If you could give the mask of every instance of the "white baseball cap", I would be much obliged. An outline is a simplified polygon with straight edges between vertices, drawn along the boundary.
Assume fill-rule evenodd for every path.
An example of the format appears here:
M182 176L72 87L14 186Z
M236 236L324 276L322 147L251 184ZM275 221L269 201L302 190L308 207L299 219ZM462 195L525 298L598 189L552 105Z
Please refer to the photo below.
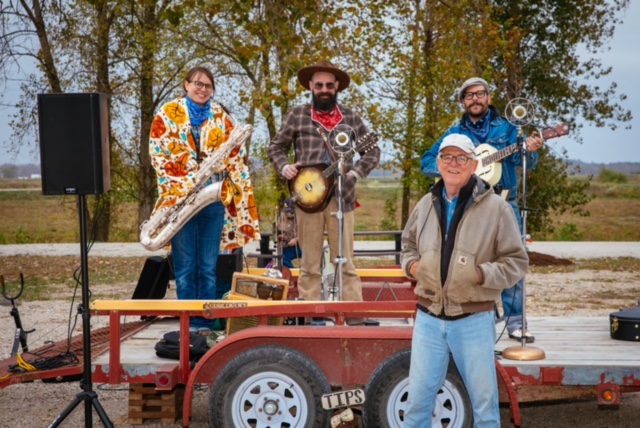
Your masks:
M446 136L442 141L439 148L439 154L444 149L448 147L455 147L460 149L469 154L473 154L475 158L475 152L474 154L475 147L471 139L465 135L461 134L454 133Z

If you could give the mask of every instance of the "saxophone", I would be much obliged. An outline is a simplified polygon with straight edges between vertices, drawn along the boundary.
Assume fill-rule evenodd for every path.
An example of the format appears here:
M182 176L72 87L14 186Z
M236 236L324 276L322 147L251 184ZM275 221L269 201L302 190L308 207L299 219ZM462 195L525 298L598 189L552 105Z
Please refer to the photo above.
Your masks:
M203 160L199 167L193 188L181 203L162 209L151 218L141 224L140 242L147 250L154 251L159 249L166 245L188 220L209 204L220 201L222 197L221 192L224 180L207 185L207 180L214 174L224 170L226 160L234 149L242 145L251 136L254 126L246 124L238 128L233 129L227 142L210 156ZM230 197L234 196L230 193Z

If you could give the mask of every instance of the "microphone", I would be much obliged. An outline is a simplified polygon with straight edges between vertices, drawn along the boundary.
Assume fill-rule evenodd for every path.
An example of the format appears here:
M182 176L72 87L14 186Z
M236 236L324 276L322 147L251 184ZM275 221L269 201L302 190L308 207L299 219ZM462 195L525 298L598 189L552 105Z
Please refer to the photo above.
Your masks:
M337 134L336 139L335 139L337 144L340 146L344 146L348 144L349 142L349 137L347 133L345 132L341 132Z
M513 98L507 105L505 109L505 117L513 126L523 126L532 122L535 117L535 104L527 99L525 98Z
M518 105L514 107L513 111L513 115L516 119L520 120L524 119L527 115L527 111L525 107L521 105Z
M332 149L337 153L346 153L350 151L353 144L357 139L357 136L355 130L351 126L341 123L334 128L330 131L328 140L329 140Z

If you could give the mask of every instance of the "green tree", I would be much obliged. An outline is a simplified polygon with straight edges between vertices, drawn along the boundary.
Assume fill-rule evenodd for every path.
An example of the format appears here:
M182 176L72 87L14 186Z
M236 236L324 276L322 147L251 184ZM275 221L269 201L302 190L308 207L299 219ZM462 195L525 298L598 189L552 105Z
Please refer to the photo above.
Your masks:
M388 164L402 172L401 221L403 226L410 213L411 201L423 194L428 184L420 170L420 157L440 136L459 114L458 105L454 96L455 88L468 74L475 74L479 65L485 63L493 50L491 41L495 39L487 5L471 1L443 2L435 0L417 1L396 0L391 2L383 1L364 2L361 6L365 12L361 14L353 39L352 54L362 69L362 75L368 77L367 86L369 92L367 113L376 130L392 144L393 160ZM467 22L481 22L487 25L472 26Z
M280 122L296 102L304 90L297 82L297 71L301 68L314 63L321 59L339 60L335 53L340 51L342 24L335 18L340 15L339 9L329 1L291 0L287 1L275 0L233 3L219 0L197 2L194 10L180 20L180 30L199 55L207 59L212 65L217 78L221 76L218 92L229 91L227 98L234 104L232 110L241 113L246 122L266 131L266 135L254 138L251 144L256 144L264 150L277 131ZM270 168L271 181L277 184L272 203L279 206L286 192L285 182ZM261 215L271 216L260 207ZM200 37L203 32L210 37Z
M3 178L10 179L17 178L18 174L16 165L12 164L5 164L0 167L0 174Z
M611 68L602 64L595 55L603 49L612 37L621 11L628 7L629 0L573 0L561 2L550 0L523 2L512 0L499 0L494 2L492 19L500 27L500 46L485 69L496 89L492 100L502 112L508 101L521 96L536 105L536 123L567 121L576 132L576 121L579 116L598 127L607 126L614 130L620 123L628 124L632 117L630 112L614 101L617 87L614 83L602 90L597 81L611 72ZM543 149L537 168L528 172L536 190L527 196L529 206L535 207L528 217L530 230L543 233L553 228L550 213L555 212L576 211L588 215L581 207L591 199L584 192L589 183L567 180L567 164L564 158L553 156ZM581 46L595 56L585 59L579 54ZM627 96L621 95L623 101Z
M37 114L34 101L37 93L58 93L80 91L101 91L108 90L104 73L108 56L101 56L106 52L95 50L98 45L108 43L109 36L105 26L98 26L102 19L99 13L94 20L84 14L85 19L79 18L83 11L74 4L68 5L56 2L43 2L39 0L28 2L22 0L2 5L4 24L0 38L5 49L1 54L0 65L9 66L9 62L29 58L34 60L42 74L30 76L29 83L21 84L22 94L17 106L20 108L11 123L18 143L12 147L16 152L21 146L33 144L29 137L34 134L37 123ZM88 219L88 233L96 239L102 241L108 241L110 220L110 198L106 196L98 202L98 197L90 197L89 204L95 207L99 202L102 208L97 219L92 215L96 210L88 209L86 214ZM90 56L96 59L87 73L80 65L82 43L78 44L79 39L68 35L80 36L78 21L89 24L89 31L95 30L90 38L85 38L84 41L97 41L89 44ZM97 2L95 10L99 11L103 2Z
M602 166L598 174L598 180L603 183L626 183L628 180L627 174L616 172L612 170Z
M543 148L538 151L540 155L540 159L536 168L527 171L526 191L526 206L524 206L522 192L519 193L519 206L527 211L527 231L531 233L538 233L542 236L553 233L555 229L552 215L570 212L588 217L590 213L583 208L592 198L586 192L590 185L591 176L584 180L571 180L568 171L569 165L566 161L566 150L562 152L562 157L555 154L547 148ZM553 180L548 179L553 176Z
M148 158L148 138L152 118L159 105L179 92L185 70L201 62L211 66L216 73L217 98L231 105L238 119L256 125L258 130L252 144L265 148L289 109L306 95L296 80L297 69L323 58L332 60L350 73L354 83L340 98L343 103L354 107L381 137L386 157L392 157L391 165L402 170L401 222L406 222L413 201L424 193L428 184L419 170L419 158L460 114L459 104L453 94L457 85L472 74L484 77L494 85L493 98L499 110L518 95L534 99L538 107L536 122L567 121L576 131L575 113L597 126L614 127L631 122L631 114L614 101L617 90L615 83L603 89L597 83L611 71L596 59L579 57L579 47L595 54L605 47L630 0L586 0L517 2L513 0L444 2L440 0L356 0L348 1L273 0L229 3L218 0L188 0L180 3L167 0L89 0L69 2L20 1L0 3L0 67L6 74L18 58L31 58L38 67L27 79L13 125L12 150L33 143L37 120L34 101L38 92L99 91L109 94L110 139L113 189L108 203L117 205L123 198L138 199L138 224L149 217L155 198L155 175ZM584 188L567 179L565 159L545 153L536 169L529 174L533 194L528 195L528 205L540 208L529 216L531 228L547 229L551 210L577 209L585 203ZM279 183L274 197L284 197L285 188L271 169L271 181ZM110 219L117 210L115 205L109 205Z

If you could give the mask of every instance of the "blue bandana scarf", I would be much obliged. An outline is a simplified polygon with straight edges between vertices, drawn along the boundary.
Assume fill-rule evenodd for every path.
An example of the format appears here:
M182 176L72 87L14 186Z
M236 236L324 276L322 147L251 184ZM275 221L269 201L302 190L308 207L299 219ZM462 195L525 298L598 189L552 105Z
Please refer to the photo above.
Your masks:
M211 100L207 101L204 106L201 106L192 101L187 95L186 98L186 103L192 127L199 127L207 119L208 119L211 108Z
M197 159L200 159L200 127L204 121L208 119L211 108L211 100L207 101L204 106L201 106L191 100L187 94L186 99L186 103L188 110L191 126L192 124L192 133L196 146Z
M469 129L471 133L475 135L480 143L485 143L488 136L490 125L490 111L488 111L484 117L478 121L474 123L469 119L468 115L464 115L465 124Z

